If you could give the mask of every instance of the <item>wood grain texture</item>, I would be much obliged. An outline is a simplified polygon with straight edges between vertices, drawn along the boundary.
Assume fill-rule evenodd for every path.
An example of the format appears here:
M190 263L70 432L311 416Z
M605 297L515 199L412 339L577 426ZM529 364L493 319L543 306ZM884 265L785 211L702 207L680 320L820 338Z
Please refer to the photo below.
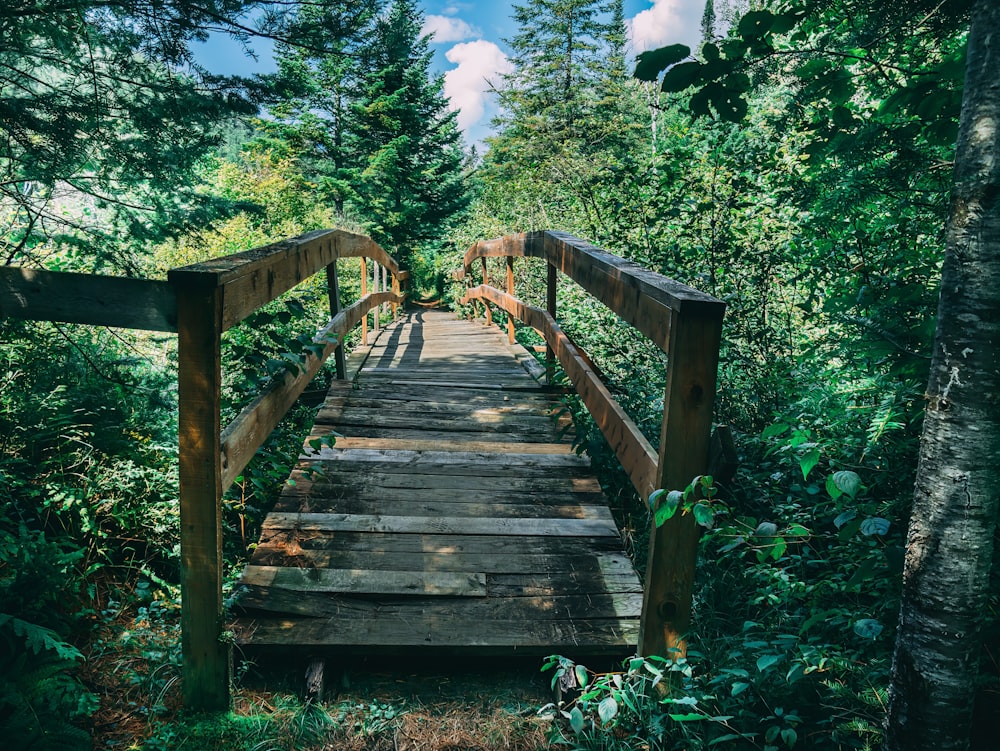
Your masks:
M38 270L29 268L0 266L0 318L7 317L169 332L177 332L177 311L176 292L170 284L160 281Z
M629 654L636 646L642 586L622 548L620 536L586 457L577 453L563 427L559 401L520 366L505 334L434 310L412 312L381 331L353 383L335 382L318 413L311 437L339 433L333 447L305 448L274 511L265 519L261 537L242 580L241 612L235 627L242 650L287 646L384 653L416 649L466 650L476 654Z

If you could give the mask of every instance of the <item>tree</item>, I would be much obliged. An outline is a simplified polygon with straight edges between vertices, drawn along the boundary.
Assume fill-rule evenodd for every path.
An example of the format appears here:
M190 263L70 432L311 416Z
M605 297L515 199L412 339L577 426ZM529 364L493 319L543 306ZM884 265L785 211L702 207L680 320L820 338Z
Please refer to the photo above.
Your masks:
M252 114L268 88L267 80L213 76L197 65L191 44L208 40L210 33L227 33L247 45L253 35L290 39L307 37L314 46L335 35L336 29L311 33L294 23L294 4L253 0L61 0L55 3L11 0L0 7L0 252L3 263L40 263L57 248L74 247L79 257L68 262L89 270L104 266L135 273L137 246L204 223L224 207L209 194L194 189L194 173L204 155L218 142L217 126L228 118Z
M1000 42L995 34L1000 25L1000 6L990 0L978 0L972 10L961 121L955 157L954 183L927 401L907 544L903 596L894 658L885 747L888 751L968 749L981 645L980 633L988 599L993 546L1000 505L1000 475L996 472L1000 448L1000 185Z
M405 267L417 246L440 244L449 225L469 203L464 180L461 135L456 123L457 113L450 111L443 90L443 78L430 73L431 55L427 38L419 36L423 16L411 0L395 0L384 15L378 19L368 45L361 52L364 69L359 99L351 106L350 134L364 155L350 178L355 195L354 208L375 239L383 243Z
M549 138L560 141L587 137L588 116L597 83L606 77L609 50L612 65L621 54L623 27L622 3L618 0L609 3L592 0L529 0L526 4L515 4L513 17L520 27L516 35L508 40L514 54L515 71L505 77L504 105L509 111L508 122L532 123Z
M349 173L363 157L365 145L351 140L350 115L363 81L360 54L368 38L374 33L375 19L383 4L380 0L367 0L363 2L327 2L321 5L303 5L296 18L297 23L308 28L337 31L322 45L317 43L305 47L284 42L278 45L276 57L283 85L288 93L269 109L273 120L261 125L288 144L302 162L301 169L312 177L317 184L321 196L332 205L339 216L344 216L346 202L352 194Z

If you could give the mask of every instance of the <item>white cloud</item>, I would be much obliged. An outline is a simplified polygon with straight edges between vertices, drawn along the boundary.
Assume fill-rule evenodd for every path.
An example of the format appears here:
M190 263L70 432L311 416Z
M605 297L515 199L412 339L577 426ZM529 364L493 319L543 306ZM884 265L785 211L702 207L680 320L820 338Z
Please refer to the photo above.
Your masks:
M480 33L464 20L440 15L427 15L420 33L424 35L432 35L434 43L460 42L476 36Z
M489 80L496 82L500 75L512 72L513 67L504 52L494 43L482 39L455 45L445 53L446 59L457 66L444 74L444 93L449 98L451 110L458 110L458 127L467 132L483 118L490 100Z
M634 52L637 53L669 44L680 43L688 45L693 49L698 46L701 39L701 21L704 10L704 3L697 0L654 0L652 7L639 13L627 21L628 31Z

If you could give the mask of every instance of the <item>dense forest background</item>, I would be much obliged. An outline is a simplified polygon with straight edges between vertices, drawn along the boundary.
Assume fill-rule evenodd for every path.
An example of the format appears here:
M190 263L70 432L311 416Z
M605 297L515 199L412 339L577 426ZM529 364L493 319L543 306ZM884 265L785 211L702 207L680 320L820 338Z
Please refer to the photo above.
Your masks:
M734 431L741 465L702 544L691 650L664 702L655 685L658 667L640 665L596 686L552 726L570 744L585 748L872 748L881 745L952 184L970 3L856 0L769 2L707 0L699 48L666 47L636 60L628 47L621 1L528 0L516 6L511 73L494 82L503 112L483 150L466 149L432 64L418 3L407 1L277 3L248 0L62 0L56 8L25 0L0 6L0 252L5 265L159 278L171 267L258 246L314 229L337 226L368 233L415 274L413 295L453 305L462 292L450 279L465 249L477 240L533 229L561 229L723 299L727 307L716 417ZM4 318L0 326L0 732L16 748L89 748L94 737L139 748L172 748L184 735L176 724L178 557L175 342L167 337ZM564 285L558 304L563 325L597 362L614 392L655 443L662 411L663 359L603 309ZM307 289L276 303L226 336L225 411L231 414L268 378L268 365L323 316L321 294ZM227 559L235 574L298 450L310 411L302 407L277 432L225 498ZM246 42L258 34L277 40L278 72L249 78L216 77L197 66L190 44L220 30ZM571 403L580 439L600 467L626 541L641 569L650 520L584 412ZM969 677L980 724L1000 713L998 573L993 566L979 667ZM545 281L525 263L517 286L540 303ZM344 301L357 297L357 271L343 279ZM238 740L253 748L260 723Z

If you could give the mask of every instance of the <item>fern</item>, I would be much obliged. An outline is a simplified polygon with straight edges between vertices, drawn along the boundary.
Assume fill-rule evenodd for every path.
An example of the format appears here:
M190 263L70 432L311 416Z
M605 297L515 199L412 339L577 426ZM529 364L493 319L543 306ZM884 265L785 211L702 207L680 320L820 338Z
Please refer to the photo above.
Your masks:
M61 640L56 632L44 627L36 625L8 614L0 613L0 630L8 624L14 635L22 637L25 641L26 645L35 655L39 655L46 651L52 651L61 659L72 662L82 658L82 654L73 646Z

